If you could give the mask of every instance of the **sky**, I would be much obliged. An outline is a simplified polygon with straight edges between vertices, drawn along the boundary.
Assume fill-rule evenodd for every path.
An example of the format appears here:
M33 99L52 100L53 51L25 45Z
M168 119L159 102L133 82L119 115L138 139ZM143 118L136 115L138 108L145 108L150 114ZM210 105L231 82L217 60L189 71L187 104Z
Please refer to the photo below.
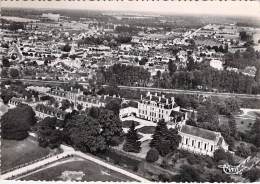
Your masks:
M260 1L256 0L257 1L230 1L232 0L225 1L221 1L217 0L213 1L176 1L167 0L153 1L149 0L143 1L128 0L120 1L113 0L99 1L92 1L88 0L84 1L71 1L61 0L57 1L53 0L49 1L29 0L25 1L22 0L18 1L0 1L2 7L14 7L33 8L68 9L78 9L95 10L126 11L151 12L156 12L161 14L165 13L170 14L196 14L219 15L232 15L249 16L256 17L260 18Z

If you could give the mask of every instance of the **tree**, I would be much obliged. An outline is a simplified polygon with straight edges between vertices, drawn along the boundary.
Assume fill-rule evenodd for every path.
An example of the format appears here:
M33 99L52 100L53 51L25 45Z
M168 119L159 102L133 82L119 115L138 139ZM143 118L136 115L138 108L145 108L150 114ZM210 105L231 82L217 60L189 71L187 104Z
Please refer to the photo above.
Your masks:
M215 150L214 155L213 153L213 158L215 162L218 162L222 160L226 161L231 164L235 163L234 162L234 160L232 154L228 152L224 152L226 151L224 150L220 148L220 149Z
M203 182L202 178L201 177L201 170L198 169L192 166L188 165L182 165L180 169L180 174L176 175L175 176L174 178L176 182Z
M78 103L77 108L80 112L83 108L84 107L80 104L79 105Z
M195 70L197 67L197 65L194 60L191 56L189 56L187 62L187 70L190 71Z
M173 75L173 74L177 69L177 67L173 60L170 59L168 63L168 69L171 76Z
M70 52L71 48L72 47L68 44L67 43L64 47L63 46L61 50L65 52Z
M14 68L10 68L9 73L12 78L14 78L14 79L19 77L19 71L18 70Z
M228 123L230 130L230 134L231 136L236 137L237 133L237 130L235 118L232 116L230 116L228 122Z
M15 108L10 110L2 116L1 120L2 136L3 139L9 139L20 140L25 139L28 135L28 131L30 130L30 126L34 124L35 124L36 120L35 118L35 114L31 107L27 105L20 105Z
M107 103L105 107L107 109L112 111L117 115L119 115L119 111L121 106L121 102L122 100L118 98L114 98L109 101Z
M83 115L77 115L70 117L67 122L64 129L71 140L73 146L74 146L84 152L90 152L95 153L106 150L109 147L107 147L105 138L101 135L101 128L97 120L93 119L92 117L88 117Z
M7 104L11 98L15 96L14 92L13 92L10 90L2 90L1 97L3 101L4 104Z
M135 130L135 125L133 122L129 130L126 135L126 139L124 144L123 146L123 150L127 152L132 152L139 153L141 149L141 142L140 142L138 137L137 130Z
M252 142L256 147L260 147L260 118L257 118L255 121L254 125L253 125L251 130Z
M148 61L149 60L145 57L141 58L141 60L139 61L139 65L145 65Z
M70 101L66 99L63 99L61 102L61 109L64 110L68 109L71 105Z
M157 147L158 148L160 144L162 139L164 138L167 133L168 129L165 121L163 119L159 121L156 127L153 136L152 134L152 139L150 143L150 147L153 147L157 149L158 151Z
M255 76L255 80L259 85L260 83L260 64L258 67L257 65L257 70Z
M97 119L98 118L100 113L100 109L97 107L90 107L92 108L88 109L88 112L87 112L89 116L91 116L93 118Z
M240 106L238 102L235 98L229 98L225 100L225 104L227 109L226 111L230 113L234 113L239 111L240 110Z
M160 120L158 123L158 124L155 129L155 131L152 137L152 139L150 143L150 147L153 147L158 150L161 156L164 156L171 152L175 152L177 149L181 141L181 137L178 133L178 130L176 129L168 129L166 124L164 120Z
M37 129L38 141L40 146L45 147L49 146L51 148L55 148L59 147L62 142L62 137L61 133L57 128L56 130L57 122L57 118L55 117L47 117L45 118L37 124Z
M106 141L106 143L109 147L110 145L114 146L119 144L120 143L116 141L123 135L122 123L117 115L114 114L113 111L105 109L101 109L98 118L98 123L100 124L101 130L102 128L101 134L105 139Z
M147 152L146 157L146 161L148 162L152 162L150 163L157 161L159 158L159 153L157 149L153 148L152 148Z
M10 67L10 63L8 59L9 58L3 57L2 60L3 67Z
M237 148L236 153L235 151L236 155L237 155L241 157L247 158L247 157L251 155L251 150L250 149L246 147L244 143L241 143Z
M256 168L252 168L252 169L247 171L243 173L243 177L244 177L250 180L250 182L256 182L260 177L260 169Z
M197 111L198 111L197 115L197 119L199 126L199 127L215 131L216 130L217 130L219 123L218 117L218 113L216 109L212 103L207 102L207 104L199 107Z

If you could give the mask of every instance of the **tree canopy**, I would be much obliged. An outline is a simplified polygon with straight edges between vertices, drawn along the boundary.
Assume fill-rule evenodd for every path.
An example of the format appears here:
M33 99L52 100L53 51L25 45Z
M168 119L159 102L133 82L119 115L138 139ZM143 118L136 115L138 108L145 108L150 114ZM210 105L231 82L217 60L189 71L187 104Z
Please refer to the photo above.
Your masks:
M20 105L19 105L15 108L10 110L1 117L2 139L8 139L21 140L27 137L28 136L28 132L32 124L33 126L36 122L35 114L31 107L27 105L22 104Z

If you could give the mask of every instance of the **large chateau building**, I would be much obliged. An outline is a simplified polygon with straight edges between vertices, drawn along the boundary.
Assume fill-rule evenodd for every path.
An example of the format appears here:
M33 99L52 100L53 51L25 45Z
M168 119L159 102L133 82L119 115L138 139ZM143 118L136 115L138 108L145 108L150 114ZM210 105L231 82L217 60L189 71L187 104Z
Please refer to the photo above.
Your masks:
M145 119L152 121L157 122L161 119L163 119L167 122L173 121L175 122L180 121L185 119L185 113L180 112L180 108L175 102L174 97L168 98L165 97L165 95L157 95L157 93L156 92L153 96L149 91L145 97L141 96L141 100L138 103L138 110L137 117Z

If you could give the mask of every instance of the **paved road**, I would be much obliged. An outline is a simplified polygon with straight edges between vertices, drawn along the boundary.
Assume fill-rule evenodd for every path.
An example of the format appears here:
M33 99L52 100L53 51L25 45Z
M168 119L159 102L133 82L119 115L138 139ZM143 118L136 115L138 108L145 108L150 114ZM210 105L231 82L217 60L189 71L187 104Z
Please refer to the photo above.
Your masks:
M124 86L118 86L119 88L124 89L138 90L142 91L159 92L175 94L179 94L198 95L214 96L219 97L232 97L236 98L253 99L259 99L260 101L260 95L245 94L231 93L223 93L211 92L201 91L189 90L171 89L156 88L148 87L142 87ZM45 84L65 84L69 82L65 81L46 81L40 80L22 79L18 79L24 82L30 83ZM86 86L89 84L86 82L80 82L78 83L84 86ZM2 81L7 79L0 79ZM103 85L106 86L108 85Z

